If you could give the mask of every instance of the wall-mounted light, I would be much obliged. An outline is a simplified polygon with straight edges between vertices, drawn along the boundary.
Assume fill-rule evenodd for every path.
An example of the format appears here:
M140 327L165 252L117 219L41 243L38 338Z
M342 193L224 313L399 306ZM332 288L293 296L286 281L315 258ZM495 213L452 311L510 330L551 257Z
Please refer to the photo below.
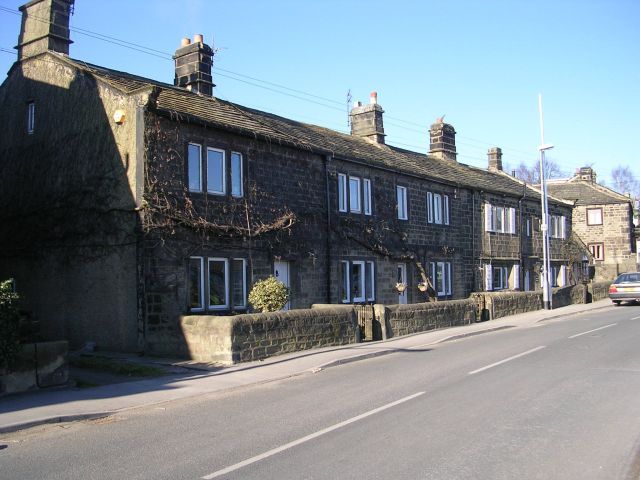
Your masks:
M126 118L126 114L125 114L124 110L119 109L114 112L113 117L114 120L116 124L120 125L124 123Z

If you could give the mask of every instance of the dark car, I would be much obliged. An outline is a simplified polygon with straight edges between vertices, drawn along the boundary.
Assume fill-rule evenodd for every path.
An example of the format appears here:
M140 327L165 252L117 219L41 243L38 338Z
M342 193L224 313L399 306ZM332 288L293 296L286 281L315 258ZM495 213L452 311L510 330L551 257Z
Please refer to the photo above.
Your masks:
M621 301L640 302L640 272L630 272L621 274L616 278L609 288L609 297L615 305L620 305Z

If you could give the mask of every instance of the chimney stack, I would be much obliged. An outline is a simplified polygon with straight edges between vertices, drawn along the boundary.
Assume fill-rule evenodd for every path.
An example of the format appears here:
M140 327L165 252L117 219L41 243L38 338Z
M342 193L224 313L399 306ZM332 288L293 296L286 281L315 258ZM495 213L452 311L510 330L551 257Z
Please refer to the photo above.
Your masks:
M430 147L429 154L442 159L455 162L457 157L455 141L455 135L456 133L452 125L443 122L444 117L440 117L431 125L430 132Z
M21 29L17 47L19 61L48 51L58 52L67 55L69 54L69 44L74 43L70 39L70 31L69 26L70 16L73 12L74 0L33 0L18 8L22 13Z
M594 170L590 167L581 167L578 172L579 175L581 180L587 181L591 183L596 183L596 174Z
M377 102L377 92L373 91L370 95L370 103L364 106L358 101L350 112L351 128L351 135L362 137L375 144L385 144L385 137L383 123L383 109Z
M174 85L185 88L193 92L209 96L213 96L213 85L211 72L214 53L210 46L204 43L203 35L199 34L195 34L193 43L187 38L183 38L181 42L181 46L177 49L173 58L175 62L175 74Z
M488 149L488 169L491 171L503 171L502 158L502 152L501 148L497 147L493 147Z

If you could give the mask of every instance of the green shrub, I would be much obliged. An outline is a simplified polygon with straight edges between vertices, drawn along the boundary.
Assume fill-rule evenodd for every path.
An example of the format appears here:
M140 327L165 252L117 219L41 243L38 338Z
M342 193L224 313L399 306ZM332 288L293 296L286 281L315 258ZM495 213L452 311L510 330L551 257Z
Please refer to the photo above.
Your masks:
M267 278L259 281L254 284L249 294L249 301L254 308L264 313L277 311L283 308L289 300L289 292L287 287L273 276Z
M0 368L10 367L17 356L20 348L19 326L20 316L18 308L18 303L19 297L13 290L13 284L12 280L0 281Z

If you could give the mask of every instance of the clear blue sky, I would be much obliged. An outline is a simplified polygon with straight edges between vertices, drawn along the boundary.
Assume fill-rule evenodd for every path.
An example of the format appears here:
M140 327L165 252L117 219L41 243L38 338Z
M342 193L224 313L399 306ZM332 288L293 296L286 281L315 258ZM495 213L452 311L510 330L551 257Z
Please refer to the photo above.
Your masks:
M503 161L511 167L535 160L540 139L537 94L543 94L546 142L556 146L549 154L569 175L579 166L592 165L601 180L609 182L612 168L626 164L637 171L640 164L640 0L633 0L275 0L77 0L71 28L103 34L157 50L154 56L99 40L72 30L71 57L170 83L174 80L171 56L184 36L200 33L217 49L214 66L215 95L233 102L337 130L347 131L347 93L350 89L353 99L365 102L374 89L385 112L385 132L389 144L424 152L428 150L428 126L441 115L456 128L459 162L486 168L486 152L491 145L503 148ZM16 9L27 0L0 0L0 73L2 79L16 57L10 53L17 42L21 18L4 9Z

